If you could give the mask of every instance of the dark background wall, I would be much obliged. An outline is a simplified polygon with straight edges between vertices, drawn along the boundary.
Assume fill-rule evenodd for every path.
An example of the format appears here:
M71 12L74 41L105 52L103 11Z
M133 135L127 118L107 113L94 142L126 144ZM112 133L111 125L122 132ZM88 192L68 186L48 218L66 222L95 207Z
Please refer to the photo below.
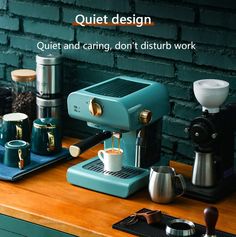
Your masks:
M38 0L0 0L0 81L3 85L11 82L10 71L17 68L35 68L35 55L40 51L35 47L38 41L51 42L95 42L115 44L118 40L123 43L148 41L153 42L187 42L194 41L197 45L197 50L176 51L172 50L134 50L104 52L100 51L85 51L79 50L59 52L64 55L64 90L65 98L70 92L120 74L124 74L162 82L168 87L170 96L171 110L169 115L164 118L163 131L163 150L165 154L165 159L180 159L192 163L193 149L187 138L184 129L192 118L200 113L200 108L194 98L192 90L192 81L204 78L217 78L226 80L230 82L230 95L228 101L236 101L236 1L232 0L140 0L50 0L46 1ZM134 27L72 27L71 23L78 13L90 15L95 13L99 15L121 13L125 15L132 13L149 16L157 23L155 27L144 27L140 28ZM65 107L65 123L66 133L75 136L86 136L93 131L82 123L68 118Z

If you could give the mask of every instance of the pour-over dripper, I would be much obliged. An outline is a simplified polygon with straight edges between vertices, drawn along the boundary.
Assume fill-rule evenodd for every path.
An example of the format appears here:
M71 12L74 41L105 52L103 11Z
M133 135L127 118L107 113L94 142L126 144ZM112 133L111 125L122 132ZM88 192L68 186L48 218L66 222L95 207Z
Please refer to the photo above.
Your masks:
M216 79L203 79L201 80L195 81L193 84L193 88L195 96L198 101L202 106L202 111L208 110L209 113L217 113L219 112L219 108L224 102L228 95L229 91L229 83L225 81Z

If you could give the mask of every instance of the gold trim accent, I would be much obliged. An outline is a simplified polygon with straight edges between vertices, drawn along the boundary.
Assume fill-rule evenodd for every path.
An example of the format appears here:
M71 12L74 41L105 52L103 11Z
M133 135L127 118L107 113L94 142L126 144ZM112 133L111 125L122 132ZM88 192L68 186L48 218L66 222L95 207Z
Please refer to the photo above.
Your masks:
M142 124L147 124L151 121L152 117L152 112L148 110L144 109L146 110L141 111L140 116L139 114L139 119Z
M46 149L49 151L54 151L55 149L55 139L54 134L53 134L50 132L48 132L48 146L50 146Z
M36 124L34 122L33 127L41 129L41 128L45 128L50 129L56 128L56 125L48 124L51 126L46 125L42 125Z
M18 154L19 160L18 165L19 169L23 169L24 167L24 160L22 154L22 150L20 149L18 149Z
M98 117L102 115L103 113L102 107L99 103L95 102L95 100L93 97L89 102L89 109L90 113L94 116L97 116Z
M23 134L23 132L22 127L21 127L18 125L16 125L16 139L18 140L22 140Z

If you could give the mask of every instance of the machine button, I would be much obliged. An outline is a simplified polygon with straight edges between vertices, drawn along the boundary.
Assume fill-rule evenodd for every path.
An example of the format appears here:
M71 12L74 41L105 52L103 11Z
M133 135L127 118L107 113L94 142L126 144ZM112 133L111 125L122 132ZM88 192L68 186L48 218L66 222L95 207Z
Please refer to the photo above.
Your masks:
M199 133L197 131L195 134L196 137L199 137Z
M184 127L184 132L187 133L189 133L189 128L187 126L185 129Z
M102 115L103 111L102 112L102 107L99 103L95 102L95 99L94 98L90 100L89 105L89 109L90 113L94 116L97 116L98 117Z
M152 116L152 112L148 110L145 110L141 111L141 112L139 116L139 119L142 124L148 124L151 120Z
M214 139L216 139L218 134L216 133L214 133L210 136Z

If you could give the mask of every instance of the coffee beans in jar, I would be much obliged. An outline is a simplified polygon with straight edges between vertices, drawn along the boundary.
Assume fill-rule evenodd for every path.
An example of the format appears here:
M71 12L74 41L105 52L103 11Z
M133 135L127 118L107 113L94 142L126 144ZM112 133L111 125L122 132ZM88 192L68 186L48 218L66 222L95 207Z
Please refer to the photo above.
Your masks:
M12 108L12 112L18 112L27 114L29 118L30 126L31 127L33 122L36 117L36 96L35 85L36 73L34 70L24 69L21 69L17 70L11 71L13 96Z
M4 114L11 113L12 109L12 91L10 87L0 87L0 116L1 118Z

